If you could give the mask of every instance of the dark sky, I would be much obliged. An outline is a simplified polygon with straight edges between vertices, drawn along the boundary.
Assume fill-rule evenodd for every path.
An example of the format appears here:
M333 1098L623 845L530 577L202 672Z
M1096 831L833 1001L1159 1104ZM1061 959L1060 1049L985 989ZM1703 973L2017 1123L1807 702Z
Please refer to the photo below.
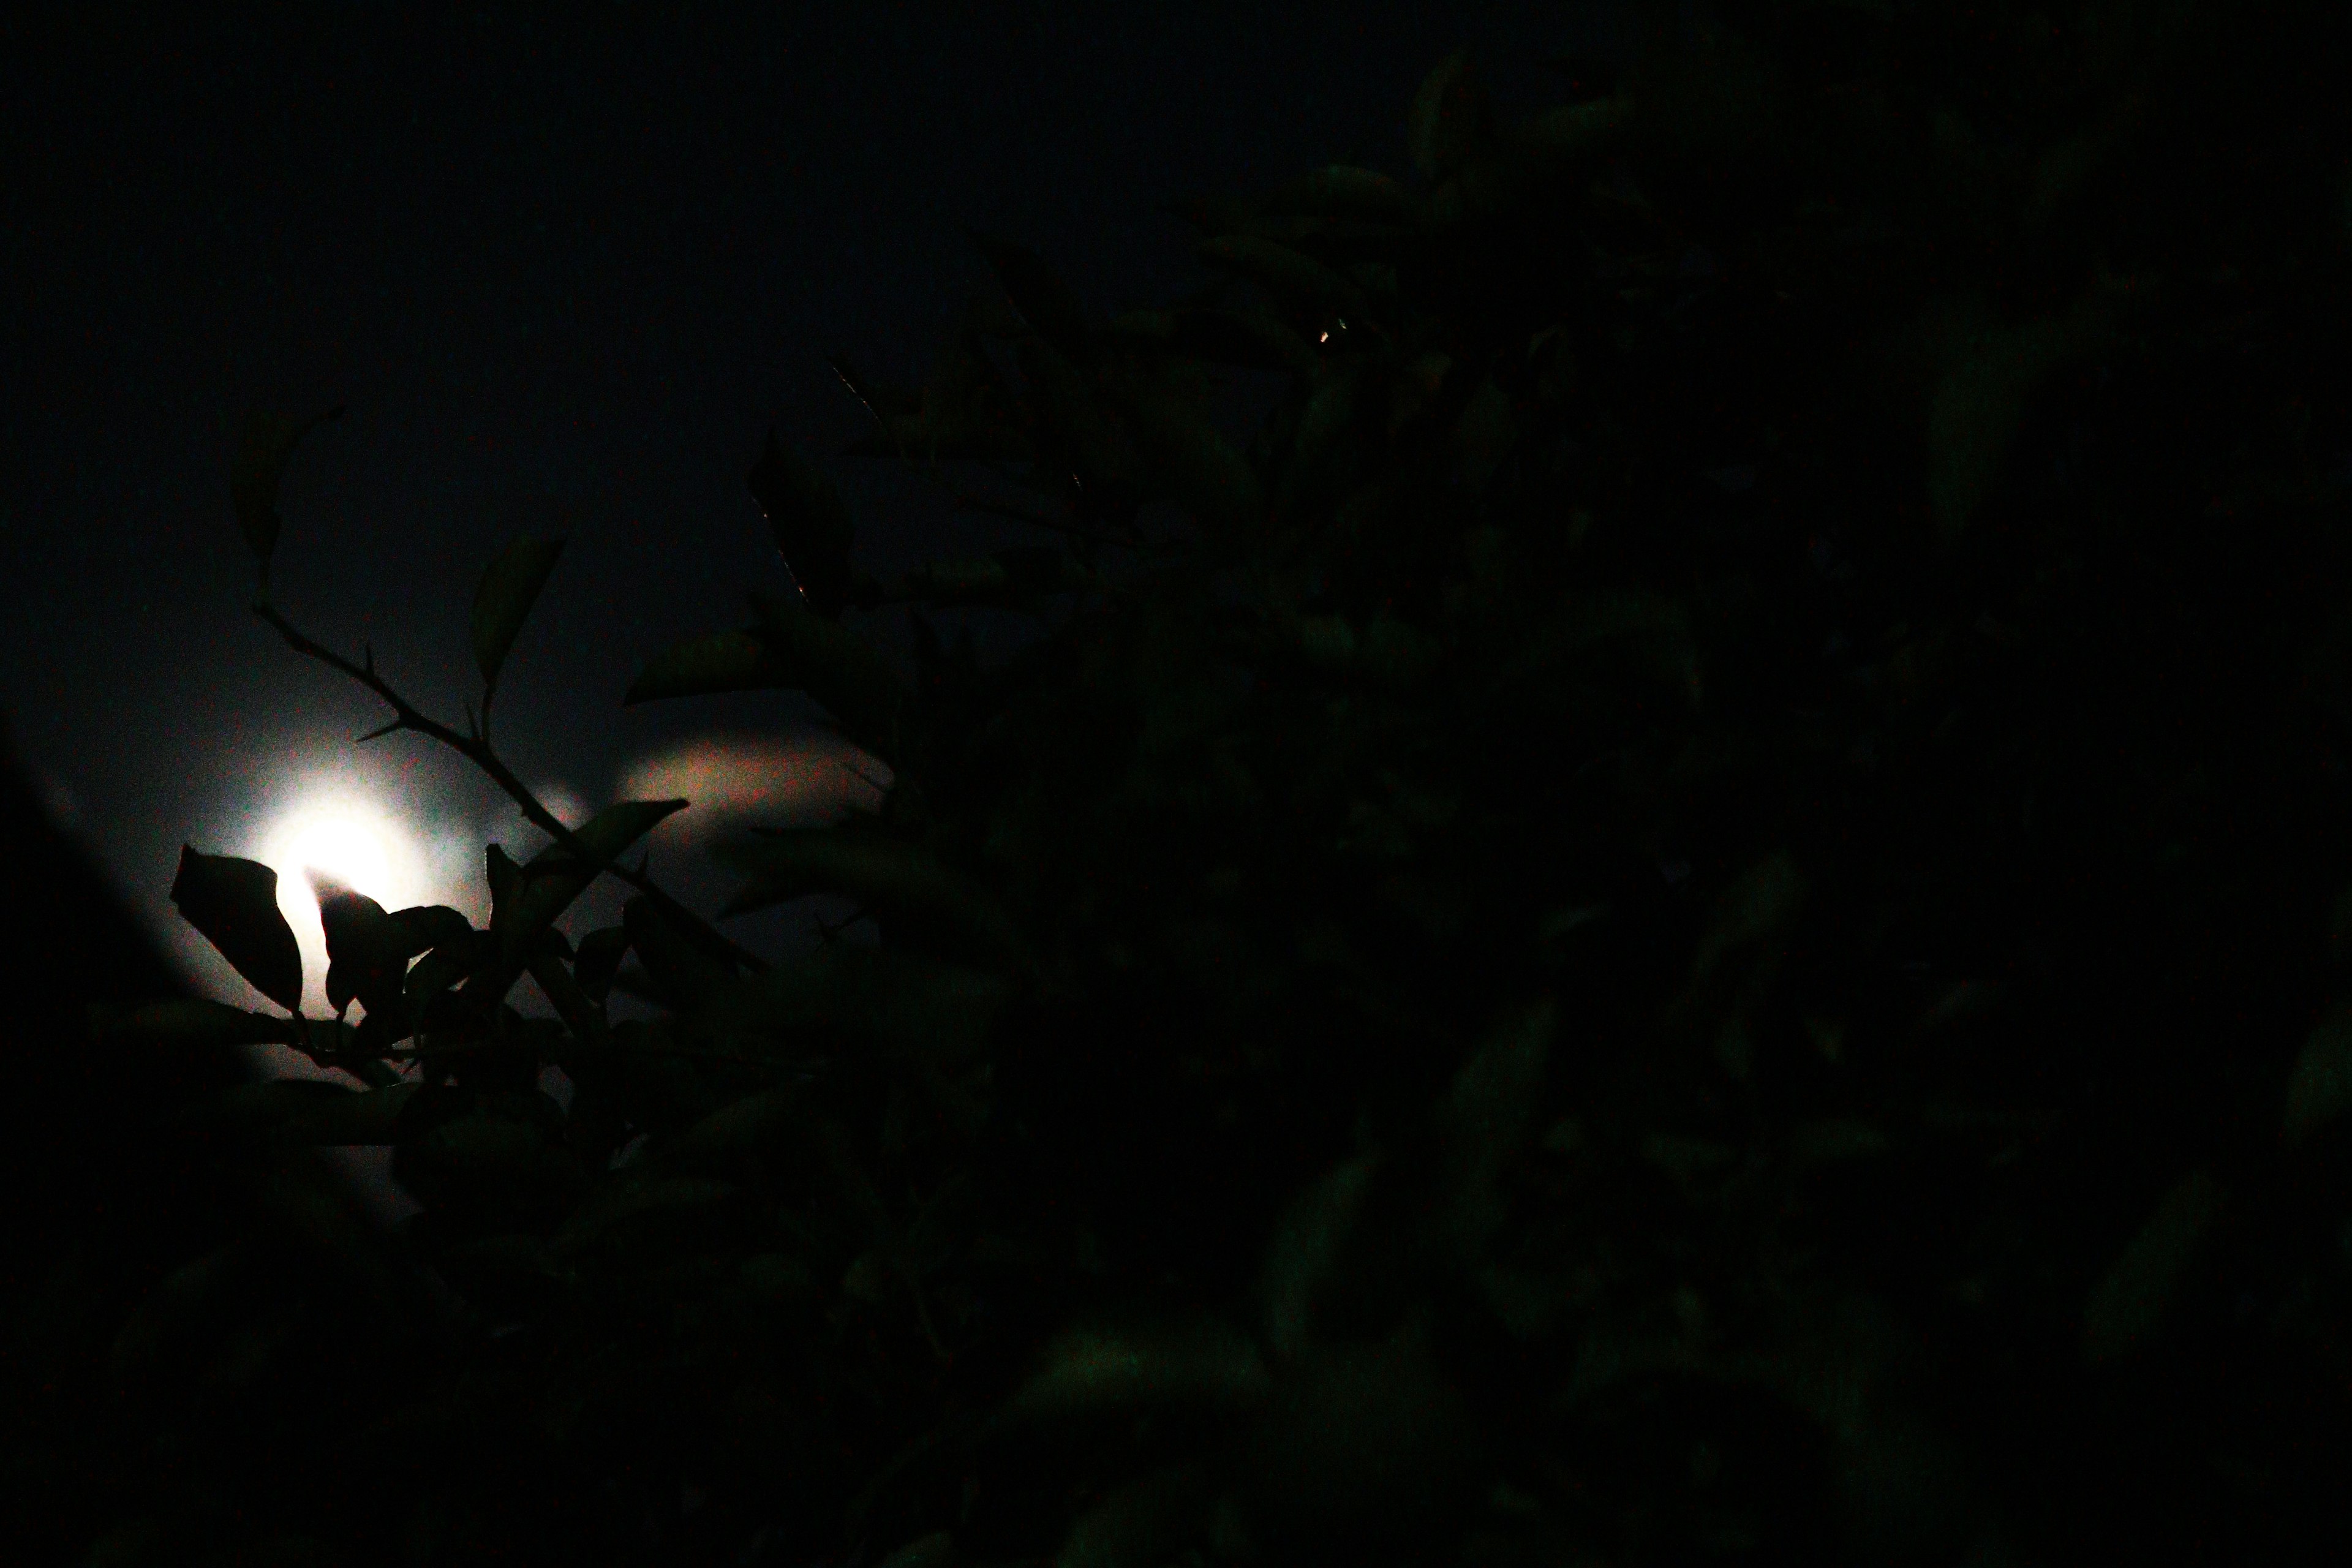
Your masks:
M634 668L678 637L735 623L744 588L784 580L741 478L772 421L828 456L864 419L824 362L830 350L909 382L986 273L957 226L969 222L1027 242L1058 265L1097 312L1154 302L1197 280L1185 229L1154 205L1184 190L1259 187L1335 160L1404 172L1402 114L1423 72L1464 43L1507 108L1549 100L1544 58L1615 47L1595 7L1484 0L1415 5L1096 4L435 6L346 1L268 6L9 8L0 26L0 549L9 611L0 621L0 696L26 752L145 916L176 932L166 894L179 845L248 855L331 777L441 846L425 895L467 904L485 837L522 837L462 763L410 736L352 747L383 712L366 694L290 653L247 613L252 573L226 500L226 421L247 406L350 408L299 453L282 503L289 529L273 574L279 605L322 640L353 650L363 637L410 696L448 718L474 689L464 627L478 572L516 533L564 531L571 542L500 691L500 742L525 776L602 805L633 762L702 734L772 728L790 705L757 699L619 710ZM830 456L878 558L924 553L961 528L915 479Z

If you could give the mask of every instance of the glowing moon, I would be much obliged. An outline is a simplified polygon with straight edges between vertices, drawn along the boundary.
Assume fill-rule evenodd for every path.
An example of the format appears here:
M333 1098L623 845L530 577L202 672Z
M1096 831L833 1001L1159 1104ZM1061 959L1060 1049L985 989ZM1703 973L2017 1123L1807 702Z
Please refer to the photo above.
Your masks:
M390 861L379 826L344 816L308 817L292 827L285 855L302 873L320 872L381 901L391 879Z
M278 905L293 929L305 963L305 1011L325 1014L324 976L328 963L311 873L330 878L394 910L428 900L429 873L415 834L394 816L357 792L320 792L305 796L264 835L257 858L278 872Z

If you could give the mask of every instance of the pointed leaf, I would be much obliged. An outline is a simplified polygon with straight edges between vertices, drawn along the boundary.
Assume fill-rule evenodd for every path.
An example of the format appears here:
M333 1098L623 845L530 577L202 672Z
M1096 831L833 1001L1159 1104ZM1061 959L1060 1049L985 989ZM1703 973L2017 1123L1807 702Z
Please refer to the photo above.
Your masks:
M728 1182L685 1176L663 1176L635 1171L606 1177L565 1220L550 1243L556 1257L571 1256L604 1241L628 1244L643 1237L674 1230L730 1200L737 1190Z
M487 687L495 687L503 662L562 552L563 541L520 539L514 542L487 567L479 582L471 616L471 633L476 659Z
M1339 484L1361 479L1354 465L1342 460L1343 442L1359 426L1360 377L1341 373L1326 378L1301 408L1287 458L1278 478L1273 505L1275 518L1286 521L1296 519L1302 509Z
M487 955L472 942L440 947L419 961L408 973L404 983L402 1021L419 1026L431 1026L435 1000L464 981L482 964Z
M1730 952L1784 932L1801 910L1807 889L1803 877L1791 856L1782 849L1748 867L1721 895L1700 938L1692 970L1695 978L1705 978Z
M256 990L292 1013L299 1012L304 982L298 942L277 904L277 871L257 862L238 858L204 856L184 845L171 897L183 914Z
M851 599L853 585L849 557L855 528L846 505L831 478L811 465L793 445L783 443L772 426L761 458L747 478L750 490L768 521L777 546L812 610L823 616L835 619Z
M1084 310L1074 290L1036 254L1021 246L967 227L966 232L988 260L1011 302L1037 335L1078 369L1091 374L1100 364L1100 348L1086 323Z
M960 456L992 460L1026 460L1031 452L1017 413L1014 393L985 347L979 328L968 323L960 325L933 362L923 385L918 416L904 434L910 456L918 452L928 460Z
M109 1367L113 1377L127 1382L143 1375L171 1350L185 1354L184 1346L203 1332L250 1275L251 1244L241 1240L226 1245L173 1270L156 1283L128 1317L110 1345Z
M1927 412L1928 499L1943 541L1956 540L1998 489L2023 416L2032 398L2053 376L2112 342L2140 291L2110 285L2089 293L2068 310L2014 324L2001 323L1980 299L1943 305L1916 330L1939 363Z
M1629 98L1609 97L1570 105L1557 106L1534 116L1516 129L1512 140L1528 153L1555 167L1588 160L1614 147L1631 119L1633 106Z
M1095 576L1056 546L1011 547L977 559L935 561L908 576L903 588L907 596L924 599L934 606L1003 604L1051 594L1084 591L1096 584Z
M908 596L920 598L938 607L1003 603L1011 594L1011 578L1002 563L989 556L975 559L934 561L907 577L905 590Z
M231 497L239 524L258 562L267 569L279 534L281 521L277 508L281 481L292 452L304 435L320 423L341 418L345 407L340 405L321 414L302 420L264 411L249 412L245 419L231 468Z
M667 1165L686 1174L727 1175L740 1169L746 1156L754 1156L780 1131L801 1125L801 1103L806 1085L789 1083L740 1098L698 1120L660 1151Z

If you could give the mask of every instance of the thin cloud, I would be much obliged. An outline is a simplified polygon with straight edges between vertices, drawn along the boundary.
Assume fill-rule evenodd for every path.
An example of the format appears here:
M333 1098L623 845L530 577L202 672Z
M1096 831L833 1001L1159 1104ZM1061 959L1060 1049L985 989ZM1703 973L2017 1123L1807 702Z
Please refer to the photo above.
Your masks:
M806 826L834 821L852 811L877 809L890 777L887 765L845 741L820 730L777 737L702 736L637 761L624 771L619 796L633 799L687 798L692 806L667 821L661 829L692 844L709 840L715 834L741 825Z

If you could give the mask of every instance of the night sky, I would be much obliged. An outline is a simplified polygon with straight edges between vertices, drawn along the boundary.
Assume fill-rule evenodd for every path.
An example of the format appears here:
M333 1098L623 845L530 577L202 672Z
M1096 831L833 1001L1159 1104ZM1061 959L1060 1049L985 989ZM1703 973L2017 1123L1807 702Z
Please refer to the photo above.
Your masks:
M601 805L663 756L778 732L802 711L776 695L619 709L634 669L677 638L740 620L743 590L786 581L742 478L772 422L829 462L857 508L866 565L898 566L1010 527L953 513L922 479L832 453L866 425L824 356L910 384L987 274L960 224L1017 237L1051 258L1098 313L1158 302L1199 281L1185 227L1155 207L1184 191L1260 188L1326 162L1360 162L1402 174L1404 107L1425 69L1465 43L1507 111L1557 96L1548 58L1621 51L1625 39L1595 8L1479 0L1410 5L896 4L447 7L345 2L264 7L9 8L1 25L0 530L9 613L0 620L0 701L55 805L207 990L248 1005L254 997L178 921L166 898L179 846L269 858L303 812L376 814L394 829L393 902L449 901L479 914L482 844L536 840L463 762L413 736L352 746L384 713L367 693L290 652L247 613L253 573L226 500L230 423L249 405L298 414L349 404L298 453L284 492L275 601L312 636L354 654L364 638L413 700L453 721L475 688L465 627L477 574L511 537L562 532L570 547L501 682L499 743L551 801ZM655 871L689 892L716 887L688 843L656 845Z

